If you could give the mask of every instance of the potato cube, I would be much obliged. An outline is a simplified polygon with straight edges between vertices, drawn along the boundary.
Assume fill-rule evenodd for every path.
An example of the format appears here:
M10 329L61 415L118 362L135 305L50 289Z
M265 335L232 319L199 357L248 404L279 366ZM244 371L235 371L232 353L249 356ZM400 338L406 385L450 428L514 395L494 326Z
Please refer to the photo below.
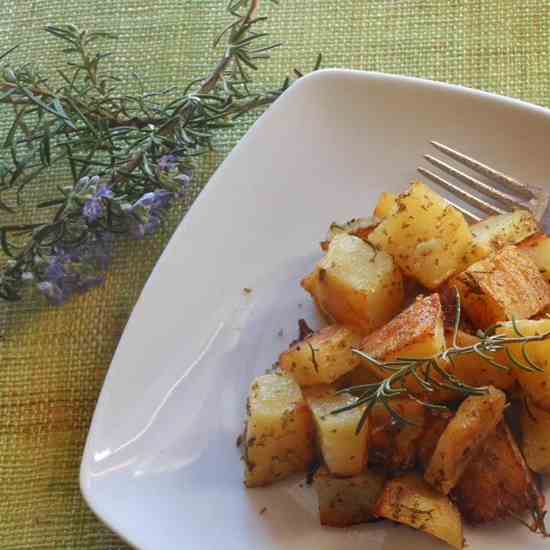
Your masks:
M477 354L473 353L469 354L453 355L453 363L439 359L438 364L451 375L472 387L493 386L504 391L511 391L517 383L513 371L513 367L504 350L491 355L494 361L510 369L509 371L496 368ZM461 399L462 394L444 389L437 389L431 396L434 402L446 402ZM457 345L461 347L470 347L481 341L478 337L459 330L457 336ZM447 330L446 335L447 347L451 347L453 343L453 331Z
M450 421L454 415L451 411L429 410L426 415L423 432L417 442L417 459L422 468L426 469L434 453L440 438Z
M438 354L445 350L445 335L441 303L438 293L429 296L420 297L409 307L381 328L364 338L360 345L360 349L374 358L386 361L401 357L430 357ZM421 389L417 381L410 377L406 380L407 387L416 393L421 393ZM382 379L392 374L368 362L369 367Z
M363 333L368 333L382 325L400 310L403 300L403 283L401 273L389 255L376 249L358 237L346 234L342 234L334 237L325 256L318 264L314 272L302 281L302 285L312 296L322 311L329 317L337 322Z
M462 402L455 415L449 423L439 439L424 475L426 481L440 492L447 494L456 485L467 466L485 440L493 431L502 418L507 396L501 391L490 386L488 393L484 395L473 395L468 397Z
M397 212L398 207L397 200L397 195L392 193L387 192L383 192L380 196L376 207L374 211L374 216L380 220L384 219L392 215Z
M361 364L353 370L343 376L336 381L337 388L348 388L352 386L361 385L379 382L380 380L379 376L366 365Z
M349 394L336 394L333 386L315 386L304 390L304 394L313 415L316 427L318 443L326 466L333 475L340 476L353 476L361 472L367 462L367 446L368 428L366 424L357 435L356 429L364 410L363 406L336 414L332 414L335 410L353 403L357 399Z
M508 246L491 256L474 264L452 280L451 285L455 285L459 290L463 307L471 321L478 327L484 329L498 322L515 319L525 319L533 316L546 309L550 304L550 287L540 273L535 263L515 246Z
M536 472L544 474L550 473L550 413L537 407L527 398L522 401L521 417L520 415L522 438L522 453L529 468Z
M491 216L469 227L474 237L474 241L485 251L486 256L508 245L513 245L519 243L528 237L536 233L539 229L538 223L531 213L525 210L517 210L513 212Z
M257 378L251 385L248 406L248 412L245 447L245 484L249 487L263 486L283 478L295 472L307 470L315 455L314 428L311 413L296 382L286 375L276 374L267 374Z
M397 197L397 211L383 220L369 236L369 241L392 256L404 273L416 279L428 288L436 288L452 275L465 269L471 260L475 246L472 234L468 225L462 214L445 200L424 184L417 182L412 184L407 192Z
M382 403L378 403L371 409L369 417L369 462L382 465L390 470L404 470L414 467L416 459L418 442L425 429L426 407L409 397L399 397L391 400L391 408L409 423L397 423L390 413Z
M337 527L345 527L356 524L367 522L374 519L373 510L382 492L384 486L385 476L382 470L371 468L355 476L347 478L341 478L331 475L328 469L323 466L315 474L313 484L318 497L320 520L321 525Z
M550 412L550 338L539 342L532 342L525 345L525 350L530 361L540 368L543 372L530 372L514 366L513 372L519 384L524 392L536 406ZM516 322L516 326L522 336L535 336L550 333L550 320L521 320ZM526 364L525 358L522 351L523 344L510 344L508 349L514 359L522 364ZM511 322L499 328L496 332L512 337L518 336Z
M292 345L289 350L282 353L279 359L279 367L285 371L302 386L331 383L341 376L354 369L361 363L360 358L351 351L351 347L357 347L361 339L358 334L341 325L330 325L310 335L304 339Z
M544 509L544 498L540 493L536 483L519 450L512 434L505 421L502 421L486 440L482 449L470 463L453 492L453 497L464 518L471 523L482 523L508 517L512 514L521 515L526 511L539 512Z
M530 256L539 269L543 277L548 281L550 281L550 236L542 234L531 237L518 245L521 250Z
M408 473L386 483L384 490L375 511L378 516L407 525L431 535L444 541L455 548L462 549L464 544L462 519L459 512L448 497L437 492L432 488L416 473Z

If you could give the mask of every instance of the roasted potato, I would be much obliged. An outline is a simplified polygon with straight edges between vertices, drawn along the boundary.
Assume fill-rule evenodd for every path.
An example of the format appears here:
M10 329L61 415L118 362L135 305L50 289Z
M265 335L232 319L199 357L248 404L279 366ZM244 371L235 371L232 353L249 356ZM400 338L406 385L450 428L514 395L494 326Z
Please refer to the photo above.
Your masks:
M389 255L376 249L358 237L346 234L342 234L334 237L324 258L319 262L315 271L302 281L302 285L312 296L322 311L330 318L363 334L371 332L386 322L398 312L403 302L403 283L401 273Z
M369 236L369 241L392 256L405 274L414 278L428 288L433 289L454 274L465 269L472 260L476 246L470 229L462 214L441 197L424 184L417 182L412 184L407 192L397 197L397 209L381 222Z
M267 374L257 378L251 385L248 404L248 413L245 446L245 484L249 487L263 486L284 478L292 473L307 470L315 455L314 434L314 426L311 413L296 382L288 376L281 374Z
M460 514L448 497L437 492L432 488L416 473L409 473L387 482L375 510L377 516L401 523L425 532L444 541L455 548L462 549L464 544L462 520Z
M344 527L370 521L374 518L373 513L374 508L383 490L385 479L382 469L370 468L353 477L341 478L333 476L326 467L323 466L317 470L313 479L313 485L318 497L320 521L322 525L337 527Z
M441 436L454 415L451 411L431 410L427 410L426 416L422 433L416 442L417 452L417 461L422 468L426 469L431 459Z
M387 192L383 192L380 196L376 207L374 211L374 215L379 221L386 218L397 212L398 207L397 200L397 195L392 193Z
M359 474L363 469L367 461L368 426L364 426L360 432L356 433L357 426L364 411L364 407L359 407L336 414L330 414L335 410L353 403L357 399L349 394L336 394L333 386L313 386L304 390L304 395L312 413L315 422L318 444L324 461L331 474L338 476L351 476Z
M471 321L478 327L484 329L498 322L516 319L528 319L549 307L550 303L550 287L542 276L533 260L515 246L508 246L493 255L472 265L462 273L455 277L451 283L459 289L463 307Z
M434 452L425 471L424 478L429 484L442 493L447 494L457 483L468 464L474 457L479 448L501 420L506 402L506 395L501 391L493 387L489 387L488 393L484 395L473 395L466 398L459 407L455 415L446 427L438 441Z
M529 360L540 368L543 372L529 372L515 366L513 372L524 392L537 407L550 412L550 339L526 344L525 348ZM526 336L542 335L550 332L550 320L522 320L516 322L516 327L521 335ZM522 364L526 364L525 358L522 351L523 344L510 344L508 349L514 359ZM513 325L510 321L497 329L497 333L506 335L510 337L518 337Z
M525 462L510 430L503 420L486 440L481 451L470 463L453 492L453 497L464 519L472 523L484 523L507 517L512 514L519 515L526 511L541 511L544 507L544 500L530 471Z
M279 360L279 366L302 386L307 386L319 384L329 384L348 372L354 369L361 363L361 359L351 351L351 347L358 347L362 337L355 332L341 325L330 325L308 336L304 339L294 344L286 351L281 354Z
M529 255L536 265L544 278L548 281L550 281L550 236L543 234L539 234L531 237L522 242L518 246L522 251Z
M504 391L512 391L517 383L513 371L513 365L503 350L492 355L492 359L501 365L510 369L508 371L496 368L481 357L475 353L459 355L454 355L452 363L448 360L438 359L438 364L449 373L466 384L474 387L493 386ZM463 397L459 393L444 389L439 389L430 396L434 402L444 402L457 400ZM461 347L468 347L476 344L481 340L476 336L459 330L457 336L457 345ZM453 346L453 330L446 330L446 342L448 347Z
M534 234L539 230L539 224L530 212L525 210L517 210L513 212L491 216L469 227L474 237L474 241L485 250L485 255L488 255L503 248L508 245L513 245L519 243Z
M369 218L355 218L343 223L338 223L334 222L330 225L328 234L326 240L321 243L321 249L327 251L330 243L335 236L341 234L348 234L357 236L364 240L366 240L371 231L376 227L380 220L375 217Z
M413 304L382 327L364 338L360 345L360 349L374 358L387 361L398 357L430 357L441 353L445 348L445 337L441 304L439 295L435 293L426 297L419 297ZM387 377L390 373L370 363L364 363L382 379ZM421 393L421 388L418 383L412 376L406 382L408 388L417 393Z
M541 409L525 398L522 402L522 406L520 418L522 436L521 445L521 449L526 462L530 469L536 472L544 474L550 473L550 413Z
M352 386L361 385L379 382L380 380L379 376L368 367L368 366L361 364L351 371L337 380L336 383L339 388L348 388Z
M392 400L391 407L403 418L410 423L397 423L382 403L377 403L370 412L368 428L369 432L369 462L376 464L380 464L391 470L404 470L415 466L418 442L425 429L426 407L409 397L399 397Z

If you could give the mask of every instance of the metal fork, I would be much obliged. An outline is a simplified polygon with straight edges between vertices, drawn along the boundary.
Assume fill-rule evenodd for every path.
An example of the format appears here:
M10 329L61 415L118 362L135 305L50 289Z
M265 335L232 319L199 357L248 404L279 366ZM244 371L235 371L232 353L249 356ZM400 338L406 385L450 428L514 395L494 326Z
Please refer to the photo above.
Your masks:
M448 163L429 154L424 155L425 159L440 170L453 177L460 183L454 183L445 179L436 173L423 167L417 169L422 175L445 188L468 204L489 215L502 214L518 209L528 209L538 221L542 223L550 198L550 193L538 187L525 184L439 142L430 141L436 149L480 175L492 183L487 183L460 170ZM478 214L453 202L449 201L466 216L469 221L477 222L483 219ZM494 200L489 203L485 198L471 192L468 188L472 189ZM550 219L544 221L550 223ZM465 184L467 188L460 185Z

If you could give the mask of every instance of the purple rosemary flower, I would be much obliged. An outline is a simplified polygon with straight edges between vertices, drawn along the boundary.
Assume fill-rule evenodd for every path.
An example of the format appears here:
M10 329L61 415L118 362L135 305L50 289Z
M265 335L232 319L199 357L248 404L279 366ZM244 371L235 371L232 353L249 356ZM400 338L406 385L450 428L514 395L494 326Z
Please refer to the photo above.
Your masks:
M162 156L158 162L158 167L161 172L171 172L178 169L178 156L171 154Z
M159 180L163 188L175 194L175 198L178 200L183 197L183 193L191 180L192 176L192 169L188 166L182 165L177 155L169 154L161 157L157 164L159 175Z
M112 245L112 235L104 233L94 235L86 242L76 247L66 248L59 247L55 249L53 254L43 272L37 287L52 305L60 305L64 303L75 293L81 293L102 284L105 279L105 272L109 265L111 259Z
M169 207L174 197L174 193L164 190L150 192L145 194L132 205L129 210L132 217L130 229L131 233L134 238L141 239L147 235L153 234L159 227L161 223L163 214Z
M113 193L111 189L105 185L101 185L95 191L91 198L88 199L85 203L82 210L83 215L89 225L90 224L95 222L102 217L105 211L105 199L109 199L113 198Z

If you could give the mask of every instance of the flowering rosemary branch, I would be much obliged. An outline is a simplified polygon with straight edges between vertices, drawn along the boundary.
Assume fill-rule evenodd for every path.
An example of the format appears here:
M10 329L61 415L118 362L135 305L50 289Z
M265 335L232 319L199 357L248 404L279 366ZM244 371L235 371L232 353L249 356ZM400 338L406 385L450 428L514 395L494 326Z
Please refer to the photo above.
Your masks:
M212 149L214 137L242 114L270 105L292 82L288 77L278 89L255 90L252 84L252 74L279 44L264 42L268 34L257 30L268 18L257 15L261 0L229 0L226 9L232 21L215 40L216 47L224 43L222 56L210 74L194 80L181 88L147 91L139 76L130 77L137 92L130 93L123 85L128 79L107 70L105 60L110 54L96 50L98 42L114 39L110 33L81 30L71 25L47 27L46 32L62 42L67 61L54 83L29 64L0 66L0 105L3 115L13 117L8 131L0 140L0 211L3 219L0 225L0 243L4 259L0 256L0 298L19 301L26 287L37 287L52 303L61 304L73 294L101 284L110 261L113 238L125 233L140 239L156 231L169 208L182 197L192 178L195 158ZM72 180L70 185L57 187L58 196L35 206L51 213L50 221L43 223L4 223L23 204L27 187L36 183L54 166L67 168ZM0 63L16 49L12 48L0 56Z
M352 393L359 398L348 406L333 410L332 415L365 405L365 409L356 428L356 433L360 432L369 416L371 409L380 402L388 411L396 422L402 424L412 424L391 406L391 400L402 396L407 395L429 408L438 409L447 409L445 405L430 402L429 397L437 390L450 390L466 395L481 395L487 392L487 388L470 386L448 372L441 364L447 362L452 365L456 357L466 355L475 354L493 367L509 371L510 366L500 364L493 356L503 350L514 367L530 372L539 372L543 370L530 359L527 350L528 344L550 339L550 332L532 336L526 336L521 333L515 320L511 320L515 336L509 336L495 333L500 325L495 325L480 334L480 341L473 345L467 346L457 346L457 336L461 313L460 300L457 292L457 310L452 345L440 354L423 358L398 358L387 362L381 361L358 349L353 349L353 352L372 364L391 374L379 382L353 386L342 389L337 393ZM423 390L423 400L414 394L405 386L408 380L415 380ZM521 353L524 362L518 361L510 352L508 346L514 344L521 344Z

